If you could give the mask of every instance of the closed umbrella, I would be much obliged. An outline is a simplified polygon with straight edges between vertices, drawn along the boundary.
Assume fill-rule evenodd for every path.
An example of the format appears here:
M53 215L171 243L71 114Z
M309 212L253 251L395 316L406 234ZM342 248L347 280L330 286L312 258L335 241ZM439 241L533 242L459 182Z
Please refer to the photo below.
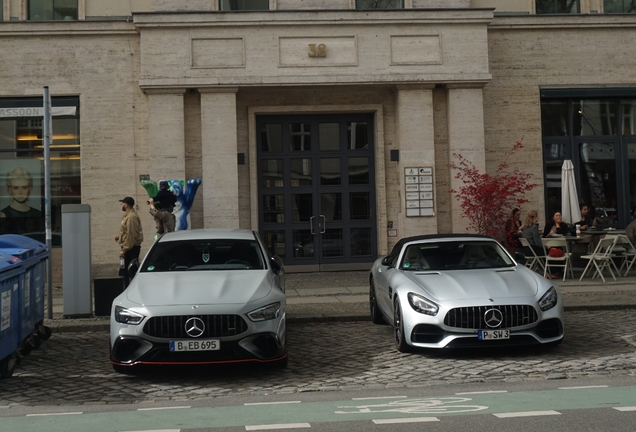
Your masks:
M562 208L561 210L563 221L570 224L574 224L580 220L580 210L573 165L571 160L564 160L562 167Z

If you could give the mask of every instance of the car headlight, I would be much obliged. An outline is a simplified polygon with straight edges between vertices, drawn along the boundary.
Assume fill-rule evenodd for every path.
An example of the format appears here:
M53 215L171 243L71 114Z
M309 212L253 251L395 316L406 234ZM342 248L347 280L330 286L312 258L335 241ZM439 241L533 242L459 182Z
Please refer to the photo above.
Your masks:
M247 314L251 321L262 321L274 319L279 317L281 310L281 302L276 302L257 309L248 313Z
M141 323L145 317L142 315L129 309L127 309L121 306L115 306L115 318L116 322L126 324L137 325Z
M554 287L550 287L546 293L542 296L538 303L539 306L542 311L546 311L552 308L557 304L558 298L557 292Z
M439 309L438 305L427 299L417 294L413 293L409 293L407 297L410 305L417 312L424 314L433 316L437 315Z

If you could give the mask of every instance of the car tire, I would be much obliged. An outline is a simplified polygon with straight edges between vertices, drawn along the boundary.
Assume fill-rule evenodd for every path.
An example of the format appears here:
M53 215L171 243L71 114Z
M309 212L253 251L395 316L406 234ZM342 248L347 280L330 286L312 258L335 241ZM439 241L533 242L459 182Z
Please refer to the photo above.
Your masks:
M396 296L394 303L394 329L395 345L397 350L402 353L409 353L413 351L413 348L406 342L405 337L403 325L403 317L399 300Z
M370 278L370 289L369 291L370 295L369 299L370 307L370 314L373 324L383 325L387 324L378 308L376 293L373 278Z

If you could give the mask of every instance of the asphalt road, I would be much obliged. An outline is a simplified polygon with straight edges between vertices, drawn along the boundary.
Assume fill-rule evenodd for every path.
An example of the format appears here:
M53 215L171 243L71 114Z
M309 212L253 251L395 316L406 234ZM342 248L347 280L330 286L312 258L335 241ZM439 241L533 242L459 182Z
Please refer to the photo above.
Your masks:
M375 389L406 388L464 383L493 383L544 380L573 380L580 378L635 376L636 372L636 313L632 310L620 311L579 311L566 313L566 335L563 344L552 348L537 347L518 349L425 352L413 354L400 354L393 346L390 326L376 326L369 322L344 322L295 324L288 329L290 363L287 369L281 370L257 364L205 367L166 367L150 368L140 375L130 376L115 373L108 362L108 333L69 333L55 334L23 360L11 379L1 381L0 408L25 405L132 404L167 401L184 401L238 395L294 394L306 392L371 390Z

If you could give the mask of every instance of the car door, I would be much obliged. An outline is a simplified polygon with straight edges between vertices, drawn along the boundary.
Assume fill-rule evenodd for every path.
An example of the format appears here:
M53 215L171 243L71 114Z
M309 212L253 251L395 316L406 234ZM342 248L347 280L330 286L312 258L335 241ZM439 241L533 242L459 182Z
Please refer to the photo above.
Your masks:
M388 318L392 316L392 304L389 295L389 281L392 275L396 270L394 266L398 259L393 259L389 256L386 256L381 262L376 273L375 283L376 295L378 306Z

